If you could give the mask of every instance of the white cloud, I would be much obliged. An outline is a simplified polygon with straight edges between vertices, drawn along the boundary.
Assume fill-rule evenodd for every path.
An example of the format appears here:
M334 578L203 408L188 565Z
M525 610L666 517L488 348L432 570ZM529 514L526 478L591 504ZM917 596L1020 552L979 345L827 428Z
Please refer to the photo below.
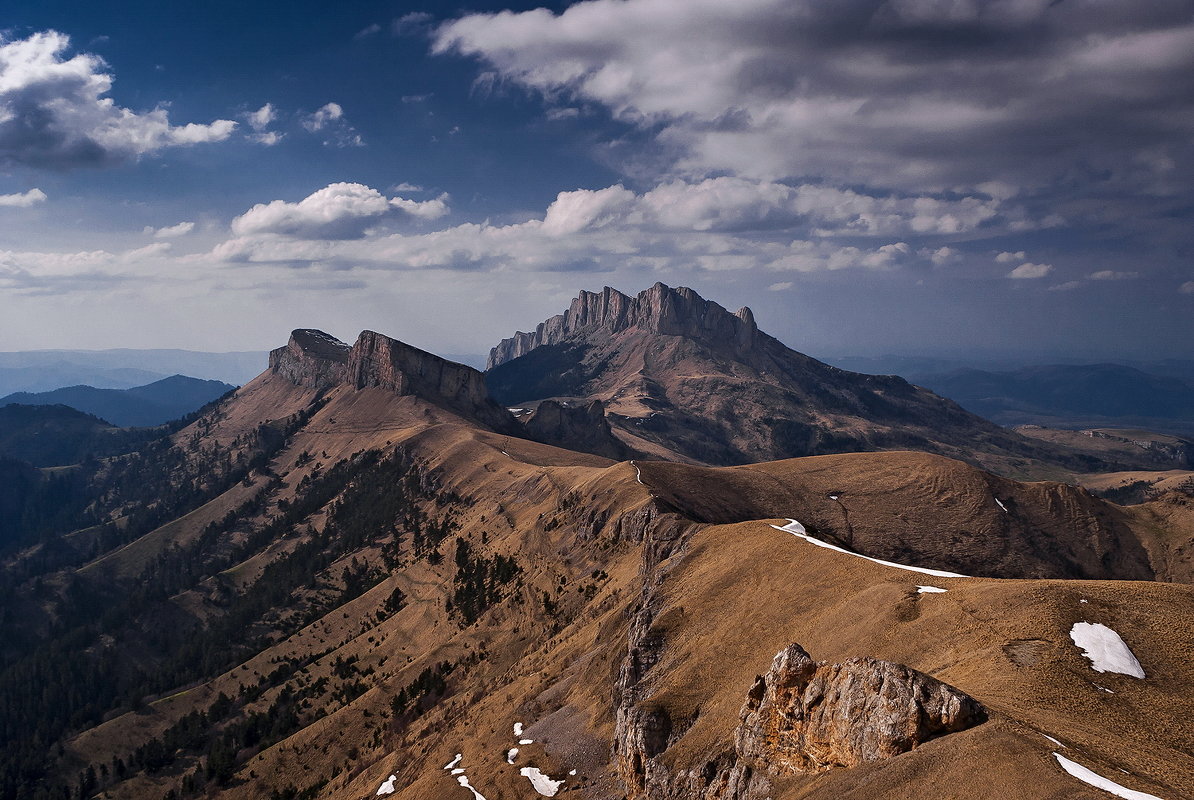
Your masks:
M191 232L195 228L195 223L190 221L184 221L171 226L159 228L155 228L148 226L143 229L144 234L148 234L160 239L177 237L185 235Z
M1139 277L1139 273L1134 271L1125 271L1102 270L1091 273L1088 277L1090 280L1099 281L1114 281L1135 279Z
M276 110L271 103L267 103L256 111L246 113L244 116L252 129L259 132L265 130L271 123L277 119L277 114Z
M34 188L22 193L0 195L0 207L17 207L26 208L46 201L47 196L40 188Z
M302 126L311 132L321 131L331 123L343 118L343 109L338 103L330 102L303 118Z
M285 134L277 131L267 131L269 132L256 133L250 134L247 138L252 142L266 146L272 146L278 144L285 136Z
M1013 279L1037 279L1042 278L1049 274L1052 270L1052 265L1026 262L1020 265L1008 273L1007 277Z
M0 162L37 167L64 168L110 163L153 153L165 148L226 140L237 126L232 120L216 120L207 124L172 125L163 106L141 113L118 106L107 96L114 79L99 56L82 53L65 58L70 42L68 35L47 30L22 39L0 41Z
M1194 281L1187 281L1180 286L1178 290L1181 294L1194 294Z
M768 291L772 291L776 292L789 290L793 287L794 283L790 281L786 281L784 282L779 282L771 284L767 287Z
M424 219L433 219L448 213L447 196L421 202L398 198L388 199L375 189L362 184L341 182L332 184L313 193L297 203L275 200L266 204L258 204L231 222L232 232L240 237L264 234L275 234L301 239L351 239L363 237L368 229L396 210Z
M343 147L355 147L364 146L364 141L346 119L342 108L338 103L330 102L301 119L301 124L308 132L315 133L323 132L326 137L323 143L328 146Z
M1016 252L1000 252L995 258L996 263L1013 263L1019 261L1023 261L1027 258L1025 251L1020 251Z

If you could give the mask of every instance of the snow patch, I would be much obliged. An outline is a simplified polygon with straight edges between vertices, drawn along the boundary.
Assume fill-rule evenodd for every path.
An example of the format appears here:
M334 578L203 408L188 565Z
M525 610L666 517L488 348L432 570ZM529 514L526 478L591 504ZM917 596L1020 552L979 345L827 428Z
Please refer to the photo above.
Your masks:
M788 525L782 526L771 525L775 529L790 533L815 545L841 553L863 559L884 566L940 577L948 577L961 578L969 576L940 570L903 565L877 559L858 554L808 535L804 526L795 519L788 518Z
M1071 627L1070 636L1075 645L1083 649L1083 655L1091 661L1092 669L1098 672L1114 672L1128 675L1141 679L1145 678L1145 674L1139 662L1127 645L1117 632L1106 626L1099 623L1078 622Z
M944 593L948 591L946 589L929 585L918 585L917 588L919 594L928 593Z
M513 726L513 732L515 737L521 737L524 729L523 722L515 722Z
M446 770L450 770L454 768L459 764L462 759L462 754L458 753L448 764L442 768Z
M1053 755L1063 769L1069 774L1079 780L1115 795L1126 800L1162 800L1154 795L1129 789L1106 778L1054 752Z
M630 463L634 468L636 472L636 481L640 484L644 485L641 476L641 471L637 464L632 460Z
M512 765L520 752L519 748L515 747L507 751L506 758L507 763Z
M538 768L532 767L525 767L520 770L521 775L528 778L538 794L548 797L554 797L565 782L563 779L557 781L542 773Z
M570 776L575 776L577 773L577 769L573 769L568 772L569 777Z
M477 791L470 783L466 775L459 775L457 778L458 783L464 788L468 789L473 795L475 800L486 800L486 798Z
M396 791L395 783L397 779L397 775L390 775L388 779L380 785L376 793L376 796L380 796L392 794Z
M1004 513L1010 513L1004 503L997 498L995 498L995 502Z
M1110 694L1116 693L1110 689L1096 684L1092 684L1097 689L1103 692Z
M450 771L452 775L459 775L465 773L465 769L458 767Z
M1041 733L1042 736L1055 745L1059 747L1066 747L1060 741L1053 737L1043 733Z
M518 741L519 744L523 746L533 744L535 740L527 738L523 738Z

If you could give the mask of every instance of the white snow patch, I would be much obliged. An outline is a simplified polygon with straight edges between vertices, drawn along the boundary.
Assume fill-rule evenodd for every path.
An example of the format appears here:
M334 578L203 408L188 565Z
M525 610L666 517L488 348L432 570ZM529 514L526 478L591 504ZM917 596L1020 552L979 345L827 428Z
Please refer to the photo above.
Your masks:
M641 478L641 471L637 464L633 460L629 463L635 468L636 474L636 481L641 484L645 485Z
M465 769L458 767L450 771L452 775L459 775L465 773Z
M1042 736L1055 745L1059 747L1066 747L1060 741L1053 737L1043 733L1041 733Z
M917 587L918 593L944 593L948 591L946 589L929 585L918 585Z
M1079 603L1080 602L1082 604L1087 604L1088 602L1088 600L1084 599L1080 599Z
M1145 678L1145 674L1139 662L1127 645L1117 632L1106 626L1099 623L1078 622L1071 627L1070 636L1075 645L1083 649L1085 655L1091 662L1092 669L1098 672L1114 672L1128 675L1141 679Z
M1161 800L1158 796L1129 789L1082 766L1054 752L1053 755L1060 765L1067 773L1081 781L1101 789L1126 800Z
M568 772L569 777L570 776L575 776L577 773L577 769L573 769Z
M1004 513L1009 513L1008 508L997 498L995 498L995 502Z
M474 796L474 800L486 800L486 798L477 791L470 783L467 776L463 775L459 775L457 778L458 783L464 788L468 789Z
M507 751L506 758L508 764L513 764L518 755L520 751L519 748L515 747Z
M903 565L877 559L858 554L815 538L807 534L805 527L795 519L788 518L789 524L784 526L770 526L776 529L790 533L815 545L841 553L864 559L880 565L940 577L949 577L960 578L969 576L946 571Z
M829 499L836 501L839 499L839 495L829 495Z
M450 770L456 767L462 759L462 754L458 753L443 769Z
M524 729L523 722L515 722L513 727L514 737L521 737Z
M524 738L517 741L521 745L529 745L534 743L534 739Z
M540 795L548 797L554 797L564 783L563 779L557 781L542 773L538 768L532 767L525 767L520 770L520 774L529 779L533 787Z
M1112 690L1107 688L1096 684L1092 684L1097 689L1106 693L1111 694L1116 693Z
M386 781L382 783L376 793L376 796L380 796L392 794L396 791L395 783L397 779L396 775L390 775Z

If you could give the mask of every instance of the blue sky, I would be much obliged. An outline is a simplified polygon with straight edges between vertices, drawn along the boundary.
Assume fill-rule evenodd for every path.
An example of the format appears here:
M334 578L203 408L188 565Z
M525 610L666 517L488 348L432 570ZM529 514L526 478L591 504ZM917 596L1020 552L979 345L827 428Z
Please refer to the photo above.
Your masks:
M46 347L182 347L212 350L275 347L293 327L320 327L346 339L369 327L440 352L473 353L564 308L576 291L610 285L632 293L658 280L694 288L729 307L751 305L764 329L812 355L975 352L1099 358L1190 357L1194 328L1194 173L1194 3L1163 0L849 0L831 4L802 0L596 0L556 4L278 3L43 2L6 4L0 24L0 351Z

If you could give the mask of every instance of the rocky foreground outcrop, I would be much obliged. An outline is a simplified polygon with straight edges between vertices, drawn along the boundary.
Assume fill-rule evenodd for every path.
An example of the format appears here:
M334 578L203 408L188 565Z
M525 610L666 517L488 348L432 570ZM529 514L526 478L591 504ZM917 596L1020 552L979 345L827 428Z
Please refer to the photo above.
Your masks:
M581 291L564 314L555 316L538 325L533 333L519 332L492 348L487 363L489 369L523 355L540 346L559 344L576 332L593 329L612 335L631 328L662 335L686 336L723 344L738 352L746 352L754 344L758 331L751 309L744 307L732 314L717 303L703 299L694 291L684 287L672 289L658 282L633 298L607 286L599 293Z
M796 643L777 653L766 675L758 677L744 704L735 743L738 757L777 775L820 772L837 767L851 767L896 756L936 737L970 728L987 719L982 705L959 690L904 665L871 658L853 658L839 665L815 661Z
M898 756L940 736L965 730L986 721L988 713L980 703L959 690L907 666L872 658L855 658L839 664L815 661L795 642L777 654L766 674L758 677L748 693L734 737L733 751L690 769L669 769L660 758L680 734L663 708L640 705L621 714L618 740L621 772L632 797L675 800L762 800L772 795L771 779L852 767Z

